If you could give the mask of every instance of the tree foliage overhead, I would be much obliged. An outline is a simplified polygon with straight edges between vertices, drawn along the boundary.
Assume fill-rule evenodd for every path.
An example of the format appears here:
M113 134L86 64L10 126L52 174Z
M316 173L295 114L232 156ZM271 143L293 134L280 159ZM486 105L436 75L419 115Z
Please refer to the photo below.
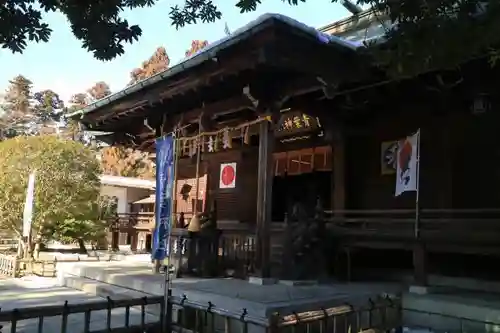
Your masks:
M99 207L100 182L99 178L100 167L94 153L79 142L64 140L52 135L43 135L39 136L20 136L0 142L0 184L3 198L0 202L0 227L20 235L22 231L23 211L29 174L35 171L35 188L33 226L34 234L49 239L62 240L66 237L85 237L92 238L93 234L90 230L97 230L94 223L101 223L101 211ZM79 221L70 225L66 221Z
M144 79L168 69L170 62L170 60L165 48L163 47L158 47L151 57L147 60L142 63L141 67L132 70L130 74L131 80L129 84L133 84Z
M387 47L382 52L377 47L375 54L379 64L388 67L393 74L408 75L439 67L451 67L471 58L492 54L495 61L500 58L497 47L500 42L500 2L496 0L357 0L358 5L368 5L388 14L396 28L387 32ZM28 42L48 41L52 29L42 20L42 14L46 12L59 11L67 17L74 34L97 59L108 60L124 53L123 44L134 42L141 34L140 28L127 22L119 16L126 9L132 9L154 5L158 0L127 0L105 1L96 0L80 1L26 0L10 0L0 3L0 46L22 53ZM222 17L222 13L212 0L185 0L183 5L172 7L169 15L173 25L178 28L200 22L214 22ZM133 83L168 67L168 58L163 48L163 61L146 62L142 67L133 71L132 76ZM236 0L235 5L242 13L254 11L261 4L262 0ZM281 0L291 5L297 5L307 0Z
M97 59L108 60L124 53L124 43L131 43L137 40L142 33L141 29L136 25L130 25L127 20L120 17L124 10L152 6L157 0L123 0L107 1L93 0L87 1L21 0L8 0L0 3L0 46L16 52L22 52L26 47L28 42L47 42L52 32L51 27L44 21L43 14L56 11L65 15L76 38L82 42L82 47L93 53Z
M391 22L388 27L386 35L386 46L382 50L378 47L373 47L368 51L373 51L377 62L388 69L393 76L403 76L417 74L427 70L453 67L471 58L484 56L492 53L495 59L499 58L496 48L500 45L500 2L496 0L400 0L396 1L388 0L358 0L357 4L370 6L388 14ZM221 18L222 14L211 0L197 0L195 1L186 1L184 5L173 7L170 13L170 17L174 25L178 28L199 22L212 22ZM238 0L236 5L242 13L255 11L261 0ZM282 0L291 5L297 5L307 0Z
M470 59L480 57L488 57L498 53L494 51L500 46L500 35L496 32L500 31L500 2L491 0L480 1L474 0L415 0L393 1L371 0L370 3L388 13L391 21L394 22L394 29L388 29L386 33L386 42L384 48L372 48L376 57L380 64L388 68L394 76L418 74L425 71L443 68L452 68Z
M188 57L192 56L193 55L199 51L204 48L208 45L208 41L206 40L193 40L191 44L191 47L185 52L185 56Z

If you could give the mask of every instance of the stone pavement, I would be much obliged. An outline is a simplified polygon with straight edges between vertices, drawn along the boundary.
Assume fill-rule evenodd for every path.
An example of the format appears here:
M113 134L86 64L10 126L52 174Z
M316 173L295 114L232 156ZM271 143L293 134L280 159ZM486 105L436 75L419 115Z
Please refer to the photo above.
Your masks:
M210 302L218 308L231 310L235 313L246 309L249 315L258 318L268 318L271 313L278 312L283 315L294 312L306 311L323 307L330 307L348 304L355 305L367 305L369 297L374 298L384 293L393 294L399 294L401 290L398 285L390 284L348 284L340 283L324 285L300 286L291 286L282 284L266 285L255 285L243 280L218 278L218 279L182 278L173 280L172 287L173 296L186 296L187 300L203 304ZM59 271L59 282L65 286L65 279L78 277L100 282L150 295L163 295L163 275L152 275L150 264L142 262L125 262L98 263L78 263L67 265Z
M92 295L79 291L64 287L57 286L57 281L54 279L40 278L26 278L22 279L6 279L0 280L0 312L17 308L36 307L54 305L63 305L66 300L70 304L79 304L87 302L99 301L103 301L103 298ZM84 328L84 314L71 314L68 319L68 332L82 332ZM96 311L91 313L91 330L105 329L107 315L106 311ZM38 331L38 319L25 320L18 323L16 332L34 333ZM44 319L43 332L51 333L56 332L60 332L61 320L60 316ZM119 327L124 325L125 320L124 309L116 309L112 311L112 327ZM140 323L140 310L133 309L131 312L130 321L131 325ZM149 314L146 314L146 322L152 322L157 321L157 317ZM10 323L0 323L3 327L3 332L10 332Z

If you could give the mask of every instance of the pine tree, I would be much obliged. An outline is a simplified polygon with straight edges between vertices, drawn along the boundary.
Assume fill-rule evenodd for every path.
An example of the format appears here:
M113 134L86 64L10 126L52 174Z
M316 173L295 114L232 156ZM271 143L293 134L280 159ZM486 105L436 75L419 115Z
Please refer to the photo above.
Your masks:
M34 102L32 94L32 81L21 75L19 75L9 81L9 85L3 98L3 103L1 107L3 111L0 120L0 140L17 135L17 134L26 132L28 123L32 121L34 117L33 110L33 106Z
M16 77L9 81L9 86L4 96L5 103L3 107L8 116L12 118L18 118L23 119L31 114L32 110L33 99L32 92L32 82L28 79L21 75L16 76Z

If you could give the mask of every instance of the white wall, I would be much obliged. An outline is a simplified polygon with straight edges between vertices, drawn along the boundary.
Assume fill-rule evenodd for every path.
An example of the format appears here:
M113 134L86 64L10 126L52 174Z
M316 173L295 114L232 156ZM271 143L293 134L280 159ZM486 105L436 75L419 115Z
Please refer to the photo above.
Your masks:
M131 188L121 187L106 185L101 185L101 195L113 197L114 196L118 198L117 214L130 213L130 206L129 204L146 197L155 192L147 189L135 188Z
M101 196L105 196L114 197L118 198L117 213L120 214L126 213L129 211L129 207L127 197L127 188L121 187L117 187L104 185L102 186L101 187Z
M154 193L154 191L153 190L138 188L127 188L127 199L128 203L132 203L139 200L149 196L150 195Z

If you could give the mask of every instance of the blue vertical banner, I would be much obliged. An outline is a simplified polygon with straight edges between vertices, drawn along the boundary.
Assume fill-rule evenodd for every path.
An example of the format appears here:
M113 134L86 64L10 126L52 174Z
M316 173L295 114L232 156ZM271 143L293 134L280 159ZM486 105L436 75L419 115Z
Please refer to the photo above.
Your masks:
M174 179L174 138L171 136L156 138L156 188L155 221L155 228L153 238L152 258L156 260L164 260L169 254L169 235L172 222L171 220L173 187Z

